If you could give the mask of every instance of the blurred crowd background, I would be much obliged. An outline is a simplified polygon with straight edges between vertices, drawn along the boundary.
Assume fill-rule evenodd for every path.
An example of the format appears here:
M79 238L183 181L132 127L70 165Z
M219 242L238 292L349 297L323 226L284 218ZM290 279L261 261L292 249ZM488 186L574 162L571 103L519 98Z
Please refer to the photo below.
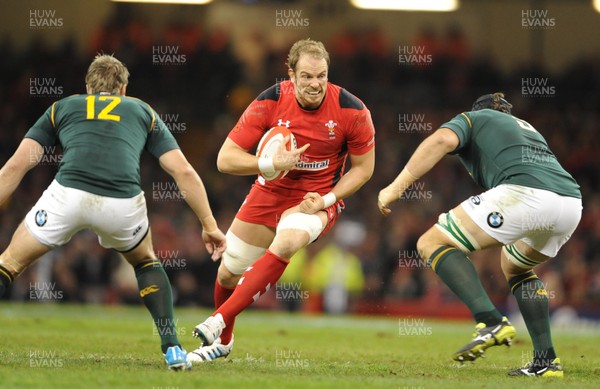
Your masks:
M346 209L333 231L297 256L275 290L263 299L258 306L283 309L336 312L397 313L410 308L435 314L456 306L454 296L418 258L415 246L417 238L437 220L438 215L480 191L454 156L446 158L396 205L391 216L383 219L376 207L377 192L394 178L418 144L441 124L469 108L478 95L501 90L514 105L513 113L534 125L545 137L559 160L581 185L585 210L579 228L556 257L536 270L550 292L552 309L573 306L581 316L600 317L600 162L600 56L589 55L577 58L559 71L551 71L541 63L530 61L507 70L498 66L492 58L474 50L459 24L424 26L408 38L404 49L424 48L419 63L400 63L398 50L382 27L344 29L322 38L331 55L330 81L348 89L369 106L376 129L376 172L368 184L346 201ZM84 50L79 49L73 36L49 46L35 39L24 48L5 36L0 45L0 163L7 161L28 129L54 100L84 91L85 70L97 52L112 53L127 65L131 74L128 94L143 99L160 114L205 182L215 214L225 232L255 177L235 177L218 173L215 163L218 149L246 106L258 93L286 77L286 52L294 40L273 46L270 36L249 30L251 46L236 50L227 29L205 29L201 23L173 22L158 30L131 6L121 5L96 27ZM155 159L146 155L142 159L142 181L147 200L155 251L170 276L178 306L211 306L217 264L211 261L200 241L200 224ZM32 288L61 291L59 302L79 302L140 304L133 270L114 252L101 249L94 234L82 231L69 244L48 254L15 282L4 300L32 301ZM60 160L60 148L27 175L12 199L0 208L0 247L6 247L16 226L51 181ZM500 270L498 249L471 255L486 288L503 309L510 309L511 295ZM546 79L555 91L549 95L523 95L522 82L526 78ZM31 93L31 79L53 79L61 88L60 93ZM156 47L177 47L179 63L159 63L154 56ZM311 35L309 30L297 32L299 37Z

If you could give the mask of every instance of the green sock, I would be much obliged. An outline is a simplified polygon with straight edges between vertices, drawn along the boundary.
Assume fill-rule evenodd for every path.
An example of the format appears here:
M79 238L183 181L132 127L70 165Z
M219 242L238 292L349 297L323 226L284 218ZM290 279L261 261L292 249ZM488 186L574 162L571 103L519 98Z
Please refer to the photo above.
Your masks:
M533 343L534 349L534 361L552 361L556 356L553 346L551 336L549 314L548 294L544 285L533 271L532 271L513 277L508 282L515 297Z
M432 268L443 281L468 307L476 321L485 323L488 326L496 325L502 321L502 316L497 310L489 298L470 259L462 251L450 246L443 246L434 252L429 261Z
M0 265L0 296L1 298L4 294L4 293L8 287L12 282L14 278L10 272L4 267Z
M170 282L160 262L153 260L141 264L135 267L135 272L141 296L145 305L150 312L161 340L161 348L164 354L169 346L180 345L176 332L176 323L174 319L172 293Z

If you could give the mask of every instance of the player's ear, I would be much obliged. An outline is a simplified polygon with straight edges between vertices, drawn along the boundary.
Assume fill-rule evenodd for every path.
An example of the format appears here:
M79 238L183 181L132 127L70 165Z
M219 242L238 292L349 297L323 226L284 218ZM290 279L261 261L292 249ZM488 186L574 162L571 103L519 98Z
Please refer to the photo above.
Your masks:
M88 84L86 84L86 94L94 94L91 92L93 92Z
M289 76L292 83L295 84L294 72L293 69L289 68L288 69L288 76Z
M120 95L125 96L126 94L126 89L128 84L122 84L120 90Z

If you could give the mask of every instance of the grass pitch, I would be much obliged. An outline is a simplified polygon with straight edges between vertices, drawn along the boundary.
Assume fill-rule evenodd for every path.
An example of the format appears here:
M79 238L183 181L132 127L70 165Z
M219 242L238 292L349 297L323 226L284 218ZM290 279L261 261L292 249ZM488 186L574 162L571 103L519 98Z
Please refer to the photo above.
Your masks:
M295 314L249 311L242 314L237 320L235 349L229 358L200 366L196 365L192 371L175 373L166 370L159 347L159 337L146 310L142 307L85 306L56 304L24 304L2 303L0 307L0 332L3 338L0 353L0 388L237 388L505 388L514 387L537 388L600 388L600 334L590 331L579 333L555 331L555 344L565 370L565 379L512 378L505 375L507 370L521 365L531 358L531 346L525 329L520 327L514 347L495 347L488 350L486 358L461 366L450 359L451 353L468 341L474 327L471 323L442 322L428 319L333 316L308 316ZM211 312L198 309L176 309L179 339L189 352L199 344L191 335L193 327Z

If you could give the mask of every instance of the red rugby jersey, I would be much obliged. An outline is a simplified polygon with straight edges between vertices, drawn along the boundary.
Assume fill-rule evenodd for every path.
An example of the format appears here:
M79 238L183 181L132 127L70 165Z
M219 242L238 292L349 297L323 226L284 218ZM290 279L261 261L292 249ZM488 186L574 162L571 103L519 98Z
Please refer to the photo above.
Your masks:
M307 192L316 192L322 195L330 191L343 174L348 153L355 155L361 155L374 148L374 136L375 132L370 113L362 101L337 85L328 82L326 95L320 107L314 111L301 108L295 97L293 84L288 79L271 87L260 94L247 108L227 137L246 150L255 150L258 143L266 131L277 125L286 125L295 136L299 148L308 143L311 145L302 156L300 162L282 180L266 181L259 176L256 183L272 190L282 189L299 191L303 194Z

